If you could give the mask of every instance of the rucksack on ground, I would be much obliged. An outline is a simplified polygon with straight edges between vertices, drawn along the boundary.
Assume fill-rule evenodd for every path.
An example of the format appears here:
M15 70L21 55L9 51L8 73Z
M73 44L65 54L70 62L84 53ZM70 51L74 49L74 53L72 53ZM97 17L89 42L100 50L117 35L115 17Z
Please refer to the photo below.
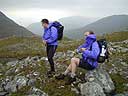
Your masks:
M64 26L61 24L59 23L61 22L55 21L53 22L51 28L53 25L56 29L57 28L58 33L58 37L57 40L62 40L63 36Z

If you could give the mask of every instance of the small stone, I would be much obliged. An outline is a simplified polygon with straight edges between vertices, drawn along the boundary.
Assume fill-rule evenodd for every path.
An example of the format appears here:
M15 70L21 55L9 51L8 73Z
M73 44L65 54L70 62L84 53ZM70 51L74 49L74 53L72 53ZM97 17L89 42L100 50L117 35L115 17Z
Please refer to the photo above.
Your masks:
M57 88L59 88L60 89L65 87L63 86L61 86Z
M81 93L75 88L71 88L71 91L75 92L77 94Z
M29 92L29 96L33 95L36 96L36 95L39 96L48 96L46 93L37 88L33 87L32 87Z

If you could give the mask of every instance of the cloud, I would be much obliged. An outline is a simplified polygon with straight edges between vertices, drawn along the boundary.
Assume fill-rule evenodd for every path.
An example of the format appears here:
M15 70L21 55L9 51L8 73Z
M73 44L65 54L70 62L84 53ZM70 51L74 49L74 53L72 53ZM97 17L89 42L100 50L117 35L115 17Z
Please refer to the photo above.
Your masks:
M32 17L34 20L34 13L40 17L42 16L43 18L43 13L40 14L39 12L44 12L44 10L48 10L47 11L47 12L45 11L44 16L46 16L51 17L47 15L54 15L55 19L58 18L72 15L76 15L90 17L103 17L111 15L120 14L128 14L128 8L127 3L128 5L128 0L0 0L0 9L8 15L15 19L20 20L20 18L25 19L23 18L28 18ZM31 12L31 17L30 15ZM18 16L21 15L20 17Z
M67 10L74 9L79 9L83 10L81 9L92 8L128 8L127 6L128 2L128 0L106 0L108 1L100 0L1 0L0 3L0 7L2 8L9 9L13 9L17 8L21 9L32 8L37 8L52 9L69 9Z

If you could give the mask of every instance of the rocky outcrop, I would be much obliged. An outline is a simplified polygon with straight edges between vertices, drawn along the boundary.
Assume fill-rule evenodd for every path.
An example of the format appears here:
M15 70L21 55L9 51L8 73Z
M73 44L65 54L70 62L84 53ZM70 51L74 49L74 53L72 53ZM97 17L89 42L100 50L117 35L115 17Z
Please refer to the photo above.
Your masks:
M125 40L121 42L110 42L109 45L111 52L116 53L122 53L120 52L124 53L128 52L128 47L127 49L128 45L128 40Z
M81 91L81 95L84 96L106 96L104 93L103 89L98 83L92 82L88 82L80 85L82 86L80 87Z
M98 67L98 68L92 71L87 72L85 76L86 82L87 80L87 83L81 84L81 85L80 89L83 96L101 96L105 96L106 93L107 95L108 94L112 92L113 90L114 92L115 87L113 82L110 77L108 73L100 67ZM104 95L102 95L100 94L105 94Z
M52 87L53 90L50 89L51 93L54 90L56 95L56 90L53 88L58 88L59 90L63 89L67 90L69 87L68 87L62 84L60 84L64 82L59 82L55 80L54 81L54 77L50 79L48 78L47 77L46 72L49 67L48 59L45 57L36 56L32 57L28 57L21 60L16 60L8 62L5 64L0 63L0 96L6 96L6 94L10 94L20 92L18 91L24 90L26 91L24 95L27 96L51 96L51 94L49 95L45 90L49 88L48 84L55 87ZM70 88L71 88L71 90L68 89L69 94L73 91L73 92L79 96L128 96L127 92L121 93L123 94L111 95L111 93L116 89L115 87L115 83L114 83L109 75L118 74L123 77L123 79L127 80L128 78L128 67L126 55L127 49L127 47L124 48L124 44L126 47L128 44L128 40L121 42L110 43L109 45L113 55L119 53L123 54L124 57L120 56L118 57L117 55L113 57L111 57L109 62L108 63L100 64L98 68L94 70L85 72L85 70L79 70L78 73L77 81L72 84ZM56 74L62 72L67 68L67 64L69 64L70 59L75 55L74 51L69 50L66 52L57 52L54 57L56 65L55 66L57 70ZM128 86L127 82L123 84L127 87L126 88L127 90ZM58 92L56 96L60 96L62 94ZM85 74L83 76L83 78L81 74ZM53 85L50 84L56 83ZM73 96L75 95L71 95L69 96ZM23 89L26 88L27 86L27 89Z
M46 57L42 57L36 56L34 57L28 57L22 60L11 61L11 62L6 63L6 67L7 65L9 67L7 71L5 71L6 76L5 79L1 79L1 91L0 93L2 94L6 94L2 92L4 92L13 93L11 92L16 92L19 90L20 90L26 86L30 86L30 90L29 88L28 93L29 96L33 95L42 96L48 96L47 94L40 89L36 88L36 86L35 86L38 81L39 80L45 84L46 81L41 79L41 78L43 74L45 79L46 77L44 73L39 73L41 72L37 69L41 67L41 65L37 63L41 61L46 62L46 64L42 66L47 67L48 62ZM81 82L80 87L80 93L75 86L72 88L72 92L75 88L75 92L78 94L80 94L83 96L105 96L105 95L110 93L115 89L114 84L111 79L109 75L102 67L98 67L98 68L92 71L87 72L85 76L85 80L83 84ZM60 53L60 52L56 54L55 58L57 61L59 57L60 59L60 55L64 58L68 57L67 58L67 59L71 58L74 54L74 52L73 51L69 51L66 53ZM56 67L59 72L61 71L61 73L63 69L66 69L66 65L57 64ZM77 78L77 80L76 82L78 83L82 81L81 79ZM25 71L26 73L23 72ZM41 94L43 95L40 95Z
M6 96L6 94L9 94L18 92L18 91L23 89L23 88L28 86L29 88L30 86L30 90L25 90L29 92L26 93L26 95L31 96L49 96L44 92L42 91L38 88L36 88L36 84L34 83L36 83L39 78L40 80L40 72L37 72L35 68L35 71L34 68L40 67L40 65L36 63L38 62L43 59L37 56L34 57L29 57L25 59L21 60L19 60L8 62L7 63L3 65L4 64L0 64L1 67L2 65L2 68L7 68L7 70L5 69L6 70L1 70L1 76L3 76L3 78L0 78L0 96ZM4 74L5 71L5 76Z
M99 67L96 69L87 73L85 77L87 81L91 81L92 83L92 81L98 83L103 89L105 93L111 93L115 88L114 84L111 78L108 73L104 70L102 70L104 69L100 67L102 66Z

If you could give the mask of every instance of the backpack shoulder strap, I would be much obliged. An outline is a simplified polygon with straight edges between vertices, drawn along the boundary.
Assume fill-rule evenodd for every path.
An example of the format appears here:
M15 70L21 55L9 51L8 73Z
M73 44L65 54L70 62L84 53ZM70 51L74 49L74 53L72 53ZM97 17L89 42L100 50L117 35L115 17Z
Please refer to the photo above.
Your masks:
M51 28L55 26L51 25L49 28L50 30L51 31ZM57 39L56 39L55 42L59 40ZM57 27L55 27L55 28L56 28ZM50 33L51 33L51 32L50 32Z
M51 28L55 26L52 25L49 27L49 28L51 32Z
M94 40L90 47L90 52L92 50L92 46L94 42L98 42L95 40Z

